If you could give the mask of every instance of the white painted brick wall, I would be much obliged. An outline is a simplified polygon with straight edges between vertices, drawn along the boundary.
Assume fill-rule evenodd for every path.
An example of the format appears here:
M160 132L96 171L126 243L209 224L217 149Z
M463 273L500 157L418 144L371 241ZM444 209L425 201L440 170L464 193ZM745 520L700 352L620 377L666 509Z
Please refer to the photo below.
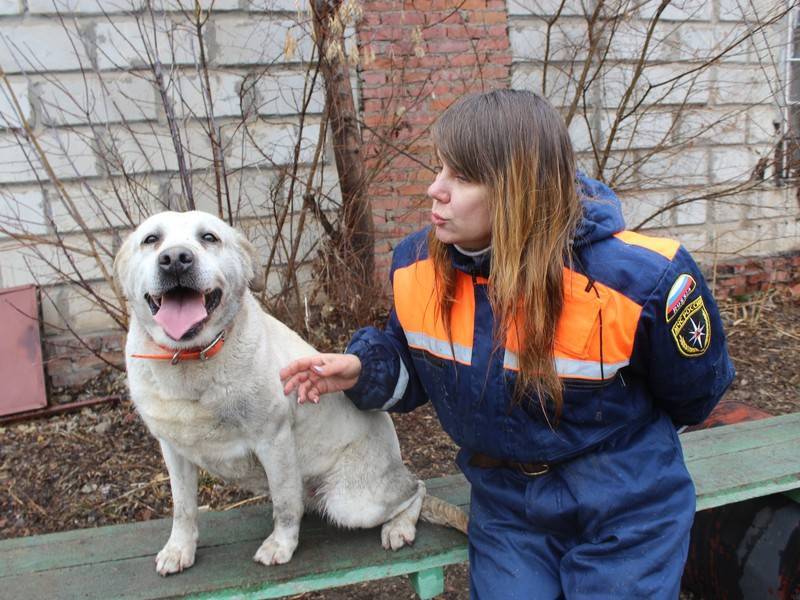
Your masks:
M28 11L32 14L94 15L111 14L131 11L141 9L145 4L145 0L27 0Z
M9 78L11 85L11 93L4 83L0 84L0 128L18 128L22 127L22 122L18 111L21 110L22 116L25 120L30 120L31 116L31 106L28 91L28 85L25 80L17 78ZM16 104L13 99L12 93L16 97Z
M158 58L164 65L173 64L190 65L199 54L196 37L188 20L179 16L174 19L155 18L156 30L144 26L149 22L145 17L138 19L121 17L110 21L99 21L95 26L95 38L98 67L102 70L115 70L142 67L148 65L148 55Z
M79 31L73 23L67 22L63 24L56 18L45 21L34 21L23 25L0 27L0 64L7 73L33 72L42 70L51 71L78 70L81 66L90 67L89 55Z
M679 116L679 120L675 131L676 141L697 144L719 145L744 144L746 131L742 123L743 111L740 107L720 108L692 108L685 109Z
M665 20L680 21L695 20L703 21L711 19L713 3L706 0L673 0L667 6L661 14L661 19ZM642 3L639 13L640 18L647 19L654 17L660 4L659 1L649 0Z
M36 235L46 234L48 230L44 206L44 195L41 189L21 189L5 188L0 193L0 238L9 235L26 233Z
M68 125L78 125L87 123L100 124L125 120L130 121L155 120L158 116L160 102L157 98L155 89L143 74L138 75L130 74L106 73L100 75L67 74L56 78L42 78L34 84L36 96L39 101L41 123L45 125L55 126Z
M0 0L0 15L13 15L21 13L23 8L22 1L20 0Z
M712 153L712 183L734 183L750 180L753 169L757 163L759 158L768 152L769 147L749 146L716 148Z
M286 19L272 20L253 18L219 18L215 23L215 63L219 65L237 65L270 64L285 61L284 51L287 35L293 36L298 43L298 52L294 60L299 56L310 55L311 41L308 35L293 21Z

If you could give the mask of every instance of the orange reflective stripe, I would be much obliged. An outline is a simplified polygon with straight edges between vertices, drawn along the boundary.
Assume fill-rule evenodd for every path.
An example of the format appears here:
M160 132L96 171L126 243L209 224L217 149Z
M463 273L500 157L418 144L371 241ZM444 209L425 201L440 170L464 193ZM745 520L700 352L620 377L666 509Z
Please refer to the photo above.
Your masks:
M622 231L613 235L627 244L642 247L657 253L663 256L669 260L673 259L680 246L680 242L670 239L646 236L632 231Z
M432 260L424 259L409 266L395 270L393 280L395 309L410 346L423 349L443 358L453 358L444 323L437 313L438 303L435 294L435 274ZM451 314L451 327L453 347L457 361L469 364L473 342L475 303L471 278L463 272L457 272L455 299Z
M641 312L640 306L622 294L596 281L593 288L586 290L589 280L584 275L564 268L564 306L556 330L554 353L556 364L565 366L562 376L569 376L578 364L582 365L579 371L585 373L594 372L589 363L595 363L599 366L601 360L600 349L600 311L602 308L603 330L603 347L602 360L604 365L616 365L616 369L627 364L632 354L634 339ZM507 363L507 368L515 368L521 341L517 339L518 331L516 322L507 333L506 349L513 356ZM604 367L603 374L609 374ZM523 318L518 314L517 321Z

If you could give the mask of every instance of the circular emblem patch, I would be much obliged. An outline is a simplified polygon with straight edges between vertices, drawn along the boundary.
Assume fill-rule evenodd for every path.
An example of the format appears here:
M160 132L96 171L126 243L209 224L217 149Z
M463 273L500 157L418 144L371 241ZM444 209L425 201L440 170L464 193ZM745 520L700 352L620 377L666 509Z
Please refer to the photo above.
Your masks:
M684 307L671 327L671 332L680 353L687 357L697 357L703 355L709 347L711 338L711 326L709 316L701 295Z

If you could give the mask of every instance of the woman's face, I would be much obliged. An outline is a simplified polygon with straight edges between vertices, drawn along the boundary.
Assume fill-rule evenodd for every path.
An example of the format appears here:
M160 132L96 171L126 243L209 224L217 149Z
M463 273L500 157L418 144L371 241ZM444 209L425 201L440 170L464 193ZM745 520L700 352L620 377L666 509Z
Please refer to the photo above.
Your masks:
M437 239L446 244L455 244L467 250L478 250L488 247L491 241L491 223L488 205L489 190L485 184L469 182L441 160L442 168L426 192L433 201L431 219Z

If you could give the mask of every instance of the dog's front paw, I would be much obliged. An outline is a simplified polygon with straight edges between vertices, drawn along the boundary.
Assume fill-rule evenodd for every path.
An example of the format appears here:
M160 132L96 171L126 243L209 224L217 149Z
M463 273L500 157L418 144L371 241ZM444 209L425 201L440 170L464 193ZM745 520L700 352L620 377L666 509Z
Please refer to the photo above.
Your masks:
M186 544L182 545L172 542L168 542L156 557L156 570L160 575L165 576L174 573L180 572L194 565L196 545L192 544Z
M262 544L252 559L265 565L274 565L287 563L291 558L297 546L297 540L292 541L278 538L273 532Z

